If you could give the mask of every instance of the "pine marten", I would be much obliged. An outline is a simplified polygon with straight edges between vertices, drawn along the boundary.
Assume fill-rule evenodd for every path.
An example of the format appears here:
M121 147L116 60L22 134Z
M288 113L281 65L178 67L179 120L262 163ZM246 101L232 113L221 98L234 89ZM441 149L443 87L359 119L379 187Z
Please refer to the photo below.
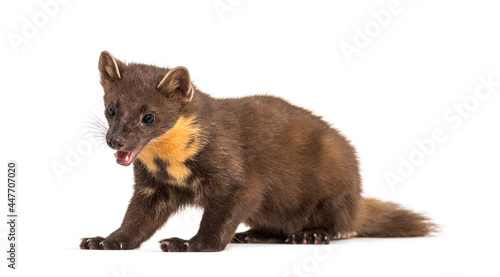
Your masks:
M204 209L198 233L190 239L170 238L160 241L161 250L170 252L221 251L230 243L260 243L327 244L333 239L353 236L372 237L404 237L425 236L434 231L435 225L424 215L402 208L398 204L362 197L361 179L355 150L344 136L319 117L280 98L265 95L237 98L216 99L201 91L192 84L189 72L185 67L163 68L137 63L125 63L115 58L109 52L103 51L99 60L100 81L104 90L105 113L109 126L106 136L107 145L115 150L117 163L124 166L134 165L134 192L121 226L107 237L84 238L79 246L83 249L135 249L148 239L175 213L184 207L194 205ZM235 233L241 222L250 227L245 233Z

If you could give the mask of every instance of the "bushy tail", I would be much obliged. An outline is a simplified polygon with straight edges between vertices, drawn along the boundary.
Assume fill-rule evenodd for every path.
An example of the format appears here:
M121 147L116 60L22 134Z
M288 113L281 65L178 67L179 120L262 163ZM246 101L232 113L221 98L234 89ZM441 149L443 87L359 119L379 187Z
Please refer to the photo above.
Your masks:
M372 198L363 198L363 210L359 227L358 226L357 236L364 237L412 237L425 236L437 230L437 226L430 221L430 219L423 215L406 209L395 203L387 202Z

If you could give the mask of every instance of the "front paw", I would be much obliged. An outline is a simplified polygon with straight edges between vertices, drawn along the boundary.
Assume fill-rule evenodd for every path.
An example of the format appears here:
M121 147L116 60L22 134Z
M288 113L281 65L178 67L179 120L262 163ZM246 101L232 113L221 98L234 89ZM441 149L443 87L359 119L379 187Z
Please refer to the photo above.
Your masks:
M82 249L99 250L125 250L132 249L129 245L129 244L125 242L121 242L110 239L106 239L98 236L99 237L87 238L83 238L81 239L80 248Z
M163 252L189 252L188 248L189 244L189 241L174 237L175 238L164 239L160 241L159 240L160 246Z
M222 251L225 247L225 245L219 244L214 244L212 240L208 241L204 241L195 236L190 240L184 240L176 237L172 238L166 239L159 241L160 245L163 252L215 252Z

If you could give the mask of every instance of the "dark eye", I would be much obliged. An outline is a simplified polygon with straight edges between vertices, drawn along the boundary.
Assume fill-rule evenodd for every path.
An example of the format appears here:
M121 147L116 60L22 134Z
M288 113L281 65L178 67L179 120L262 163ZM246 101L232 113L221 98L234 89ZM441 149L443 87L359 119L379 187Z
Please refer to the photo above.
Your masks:
M147 114L143 117L142 121L144 124L149 125L154 121L154 115L150 114Z
M114 105L110 105L107 110L107 111L109 115L109 116L113 117L116 113L115 107Z

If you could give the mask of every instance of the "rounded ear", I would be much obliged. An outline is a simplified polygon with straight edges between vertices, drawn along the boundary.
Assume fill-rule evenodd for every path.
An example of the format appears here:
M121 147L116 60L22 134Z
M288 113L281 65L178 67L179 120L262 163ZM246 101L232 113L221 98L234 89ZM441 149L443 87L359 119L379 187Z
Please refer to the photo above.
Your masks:
M189 71L184 67L180 66L172 69L165 75L158 85L157 88L162 94L168 97L176 97L180 99L185 102L189 102L193 99L194 89L191 83Z
M124 63L116 59L107 51L102 51L100 55L98 66L100 73L100 81L103 86L107 86L120 79L121 79L121 75L120 71L125 65Z

